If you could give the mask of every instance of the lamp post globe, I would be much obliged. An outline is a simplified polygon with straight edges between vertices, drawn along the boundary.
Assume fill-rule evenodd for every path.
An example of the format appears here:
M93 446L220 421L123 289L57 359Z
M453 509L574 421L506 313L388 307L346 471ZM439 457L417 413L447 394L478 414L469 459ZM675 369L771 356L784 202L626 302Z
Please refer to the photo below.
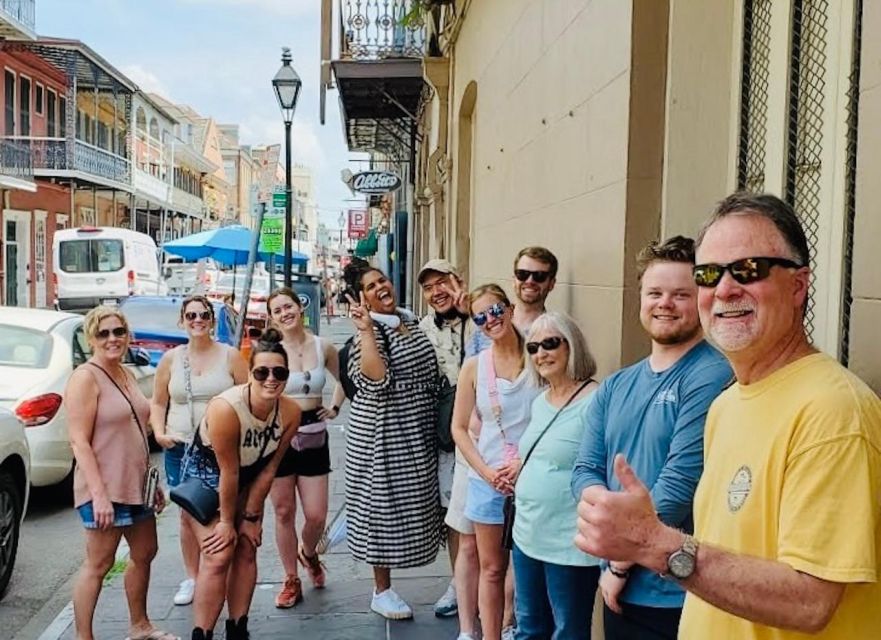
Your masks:
M285 129L285 167L286 185L284 255L284 283L287 288L292 286L292 249L291 244L292 222L291 136L291 127L296 106L302 85L300 78L291 65L292 58L290 48L284 47L282 51L282 65L272 80L272 84L283 118ZM296 232L299 236L299 227Z

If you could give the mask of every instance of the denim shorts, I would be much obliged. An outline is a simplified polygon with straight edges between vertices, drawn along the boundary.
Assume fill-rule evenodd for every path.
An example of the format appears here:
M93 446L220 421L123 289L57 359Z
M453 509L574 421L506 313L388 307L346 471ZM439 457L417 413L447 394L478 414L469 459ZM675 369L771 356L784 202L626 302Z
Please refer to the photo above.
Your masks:
M171 448L164 451L164 462L167 484L170 489L180 484L183 458L188 444L183 443L179 443Z
M113 502L114 518L112 527L124 527L131 526L154 516L154 511L142 505L132 505ZM95 519L92 502L90 501L78 507L77 511L86 529L98 529Z
M504 521L503 511L505 496L494 489L482 479L469 478L467 491L466 504L464 514L467 519L478 524L495 525L502 525Z

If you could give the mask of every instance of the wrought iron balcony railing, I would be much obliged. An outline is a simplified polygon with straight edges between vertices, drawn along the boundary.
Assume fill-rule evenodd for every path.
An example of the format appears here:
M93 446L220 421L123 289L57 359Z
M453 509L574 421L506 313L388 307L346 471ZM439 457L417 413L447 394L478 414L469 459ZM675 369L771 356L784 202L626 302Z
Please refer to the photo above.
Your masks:
M344 59L374 61L392 58L420 58L426 56L427 46L427 33L423 15L417 10L417 0L341 0L340 21L340 57Z
M0 174L13 177L31 179L34 173L33 168L33 162L30 151L29 146L18 141L7 139L0 139Z
M32 161L34 171L38 174L40 170L57 171L76 171L126 185L131 185L131 165L129 160L111 152L79 140L70 141L65 138L33 137L16 137L4 139L26 147Z
M34 31L35 27L35 0L0 0L0 19L5 18L12 18L18 23L28 28L29 30Z

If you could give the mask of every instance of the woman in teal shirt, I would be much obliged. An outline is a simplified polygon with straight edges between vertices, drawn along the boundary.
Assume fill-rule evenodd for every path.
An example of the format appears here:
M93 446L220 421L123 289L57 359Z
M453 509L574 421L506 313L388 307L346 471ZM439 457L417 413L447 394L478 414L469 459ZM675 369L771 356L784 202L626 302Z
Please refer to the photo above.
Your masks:
M516 510L513 557L515 581L516 640L561 640L590 638L593 604L600 573L598 560L579 551L572 543L576 533L576 502L570 491L571 473L586 424L585 414L598 384L591 378L596 373L596 362L587 347L585 338L573 320L563 313L549 312L536 319L527 341L527 370L539 385L548 385L548 390L534 400L529 424L519 443L519 454L522 462L535 447L520 471L516 484Z

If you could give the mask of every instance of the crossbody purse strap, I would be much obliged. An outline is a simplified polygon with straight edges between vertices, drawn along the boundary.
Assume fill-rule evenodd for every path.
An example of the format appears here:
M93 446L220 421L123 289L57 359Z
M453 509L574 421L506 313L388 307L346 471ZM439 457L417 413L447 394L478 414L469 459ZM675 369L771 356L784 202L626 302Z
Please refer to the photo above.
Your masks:
M563 406L558 409L552 418L529 449L521 464L521 473L536 447L541 439L547 432L561 414L573 401L584 388L594 380L590 378L585 381L576 389Z
M504 430L502 426L501 417L502 410L499 399L499 395L497 381L493 357L493 348L490 347L483 352L484 364L485 380L488 390L488 396L492 412L499 429L504 437Z
M117 389L129 405L131 410L132 415L136 423L143 440L148 466L150 461L149 456L149 445L146 434L132 402L109 372L96 363L90 361L85 364L90 364L101 371L111 382Z
M194 420L193 397L192 391L191 370L188 353L188 346L184 344L183 351L183 364L185 376L185 387L187 395L187 400L191 423L191 427L195 432L196 428Z

